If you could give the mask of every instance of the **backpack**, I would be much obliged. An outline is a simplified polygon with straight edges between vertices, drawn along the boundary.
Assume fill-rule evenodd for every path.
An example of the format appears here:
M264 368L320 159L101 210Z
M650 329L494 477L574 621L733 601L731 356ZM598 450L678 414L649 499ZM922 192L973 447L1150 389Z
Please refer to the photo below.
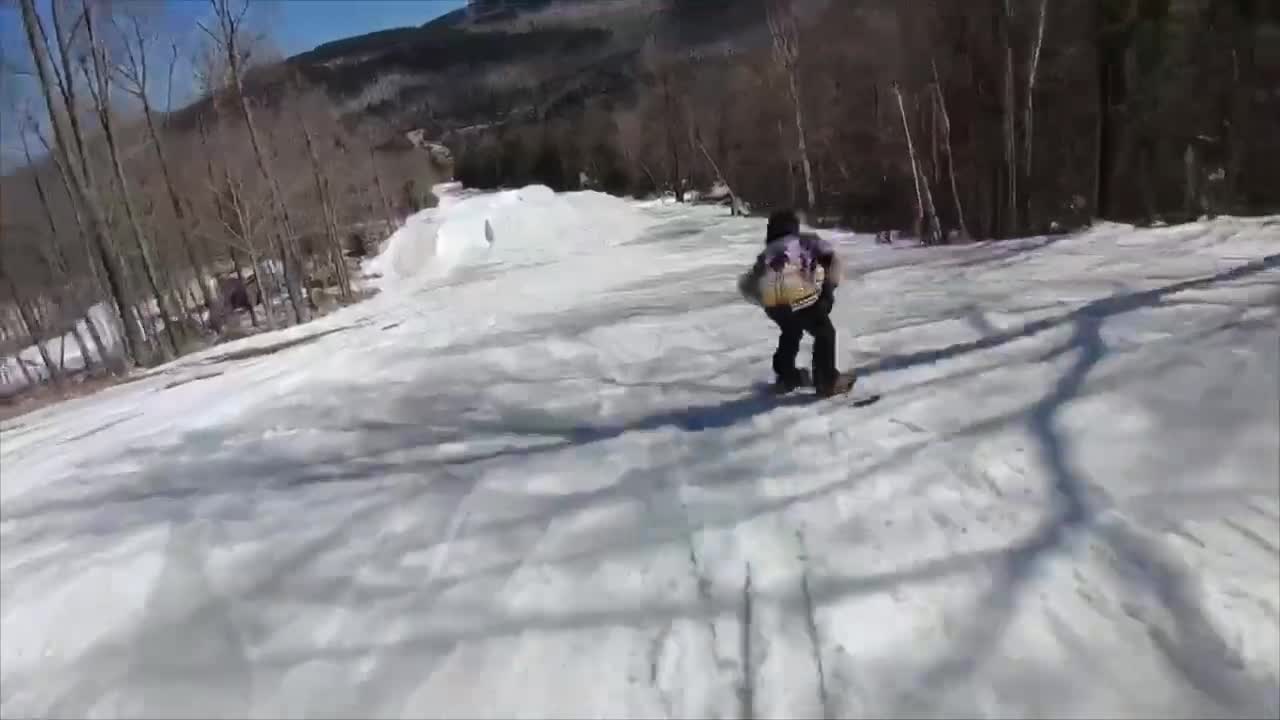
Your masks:
M825 270L817 261L810 249L799 237L792 235L778 240L771 244L758 259L759 274L756 279L757 298L766 309L788 307L792 310L801 310L815 304L820 297L825 280Z

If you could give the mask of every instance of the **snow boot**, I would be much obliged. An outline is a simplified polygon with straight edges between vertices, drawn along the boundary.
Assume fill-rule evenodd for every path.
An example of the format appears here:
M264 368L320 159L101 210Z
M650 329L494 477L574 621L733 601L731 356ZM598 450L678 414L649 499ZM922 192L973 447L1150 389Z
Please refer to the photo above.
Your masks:
M795 377L791 379L777 378L773 386L774 393L781 395L787 394L801 387L812 386L813 382L811 373L808 369L802 368L798 368Z
M851 390L856 381L856 375L853 371L846 373L841 373L834 382L823 387L816 388L817 395L821 398L827 398L847 393Z

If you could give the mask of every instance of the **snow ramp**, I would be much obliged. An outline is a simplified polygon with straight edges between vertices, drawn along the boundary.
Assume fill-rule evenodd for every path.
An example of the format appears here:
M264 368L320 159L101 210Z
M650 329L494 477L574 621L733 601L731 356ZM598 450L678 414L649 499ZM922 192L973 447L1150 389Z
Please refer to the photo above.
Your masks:
M0 715L7 717L801 717L1276 717L1280 712L1280 343L1280 218L1231 219L1149 230L1107 224L1079 234L949 248L879 246L869 237L832 234L850 267L834 306L841 364L884 398L875 405L762 396L777 330L735 292L734 278L760 251L764 221L668 202L646 205L527 189L515 193L456 195L396 239L404 286L309 324L216 347L99 393L0 422ZM456 243L480 252L443 272Z
M433 187L439 205L412 215L387 241L384 251L370 263L370 270L383 276L383 288L396 287L424 277L437 278L465 265L493 263L537 263L575 252L587 252L633 240L651 221L630 203L609 195L591 191L557 194L545 186L535 185L494 193L477 193L464 190L454 182Z

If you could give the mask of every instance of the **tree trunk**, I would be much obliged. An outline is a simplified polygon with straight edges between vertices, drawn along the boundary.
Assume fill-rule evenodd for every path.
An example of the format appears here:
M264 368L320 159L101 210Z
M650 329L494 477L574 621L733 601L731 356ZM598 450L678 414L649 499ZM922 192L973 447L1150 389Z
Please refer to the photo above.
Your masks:
M807 150L807 142L796 69L791 67L788 71L789 86L794 110L794 118L797 134L797 149L803 173L806 193L806 209L812 211L816 209L816 196L811 162Z
M323 174L320 162L315 150L313 139L302 113L295 108L297 117L307 151L317 192L321 203L324 216L326 234L329 241L329 255L335 271L335 281L338 285L342 298L348 301L353 297L342 259L341 245L336 228L336 215L330 196L327 178Z
M78 318L73 318L71 325L71 333L76 343L82 358L82 364L86 374L92 374L94 366L94 361L88 344L80 333Z
M637 162L644 173L649 180L655 192L659 191L660 185L656 179L656 178L646 163L637 157Z
M118 321L123 345L122 355L110 363L117 374L125 374L131 361L143 361L142 348L134 348L134 335L145 338L146 330L139 319L135 334L130 332L131 320L124 307L131 299L131 284L126 267L109 233L110 225L109 218L101 205L101 194L78 113L79 105L70 56L72 41L64 31L59 3L51 3L50 7L63 74L53 73L63 100L63 107L69 122L74 146L54 152L60 145L55 131L54 149L45 144L56 165L79 231L84 242L90 270L99 291L114 302L116 311L111 319ZM89 225L85 221L81 209L82 199L72 189L73 158L79 160L84 186L90 194L90 199L97 203L98 213L107 231L107 247L119 263L123 294L118 294L110 279L110 269L100 247L95 250L96 231L92 226L92 214L87 207L83 213L90 213ZM98 336L97 329L87 315L86 322L93 336ZM43 28L38 21L35 25L43 37ZM103 354L104 363L108 356Z
M109 295L107 286L102 277L103 271L99 269L99 263L95 250L91 231L85 224L84 218L69 179L68 169L60 153L49 147L46 142L45 146L49 154L53 157L61 184L70 206L79 236L83 242L88 260L88 267L98 293Z
M170 276L171 291L172 297L172 304L175 304L179 312L179 318L188 318L192 316L190 309L186 304L186 300L182 291L182 285L181 281L176 281Z
M54 67L54 77L58 84L67 118L75 145L73 157L79 160L81 169L89 187L96 190L96 183L78 112L80 108L77 96L70 51L73 42L65 32L61 17L62 3L53 2L49 4L61 66L61 73ZM36 26L43 37L43 26L37 21ZM52 115L49 122L54 122Z
M788 144L785 137L785 131L782 121L778 120L777 125L777 129L779 140L779 147L782 151L788 185L788 203L793 206L797 204L798 192L795 182L794 169L792 158L785 148Z
M26 348L21 338L30 333L24 333L23 321L16 309L10 313L14 326L11 336L17 347L14 354L14 359L26 382L27 388L35 388L40 382L33 375L29 366L22 358L22 350ZM8 380L6 375L4 381Z
M259 299L263 306L266 323L269 330L275 330L278 326L278 321L273 290L278 284L273 272L269 267L264 272L264 266L262 262L262 254L251 244L249 249L250 259L254 272L254 277L258 290Z
M275 304L276 300L275 293L282 285L273 268L269 263L271 258L267 258L268 264L264 265L262 255L254 251L251 256L254 265L256 281L260 300L263 305L267 321L268 329L275 330L284 312L277 313ZM296 298L290 294L286 287L286 296L295 311L295 321L297 317L297 305Z
M90 306L86 311L83 317L86 329L95 348L98 352L99 360L104 367L110 369L116 365L112 358L111 352L103 340L97 325L92 316L92 310L94 306Z
M1040 0L1039 14L1036 37L1033 46L1028 71L1023 128L1023 182L1024 220L1030 225L1034 225L1032 214L1032 197L1031 188L1033 168L1034 126L1034 98L1038 74L1038 68L1047 24L1048 0Z
M68 262L57 239L58 231L51 205L38 172L33 169L32 176L38 199L50 230L50 248L46 255L46 259L52 271L52 278L56 286L61 289L60 295L63 300L58 303L76 307L82 307L82 294L79 290L79 285L71 280ZM83 340L73 322L76 340L80 344L86 372L92 371L94 362L84 345ZM91 333L99 351L99 357L104 366L108 365L107 355L96 330L91 328ZM35 168L24 133L22 144L29 168Z
M66 370L66 352L67 344L66 335L65 333L60 336L59 360L58 365L60 375L65 376Z
M381 179L381 175L376 158L376 151L371 146L369 149L370 160L374 178L375 186L381 202L387 225L387 232L388 236L396 230L396 222Z
M729 194L731 206L731 216L735 216L739 214L740 206L738 197L733 190L731 185L722 172L719 166L714 160L699 136L694 138L698 148L704 156L715 174L718 181L724 184ZM747 213L742 212L743 216Z
M22 358L20 349L14 356L15 361L23 375L28 387L33 388L37 386L39 382L32 374L30 369L27 364Z
M139 304L133 304L128 307L133 316L133 319L142 330L142 337L146 347L149 360L160 356L162 351L158 346L156 330L154 325L147 322L147 320L140 309Z
M256 252L250 251L250 259L254 272L254 277L258 291L259 298L263 305L266 323L269 330L275 330L277 326L275 316L274 299L269 291L270 287L268 281L275 282L270 270L265 270L260 255Z
M1003 12L999 13L998 28L1004 59L1003 96L1003 120L1005 167L1005 189L1007 193L1005 209L1005 222L1004 235L1008 237L1017 236L1019 229L1018 206L1018 180L1020 168L1017 158L1015 64L1012 34L1011 30L1012 12L1010 0L1003 0Z
M198 257L186 218L186 214L172 178L163 143L154 124L152 108L145 94L141 93L146 126L157 156L166 190L178 226L180 241L192 272L197 281L206 310L212 315L215 305L214 293L210 288L204 264Z
M941 164L939 160L941 137L937 93L929 92L929 99L930 121L929 119L930 135L931 161L930 167L933 183L941 183Z
M900 89L895 83L892 87L900 113L907 145L916 193L917 206L916 223L918 227L927 223L927 228L922 234L922 241L928 245L939 244L942 239L936 212L933 207L931 194L925 185L928 180L922 177Z
M82 0L83 20L87 35L93 72L92 78L87 67L83 70L92 90L96 81L97 91L91 93L107 146L113 174L123 203L128 226L139 249L147 281L157 305L157 309L163 321L163 326L175 356L180 354L182 346L174 319L178 315L170 302L139 221L120 157L112 114L110 96L110 70L106 65L105 51L101 47L96 36L94 19L87 0Z
M133 326L127 320L126 288L123 277L123 269L117 262L111 250L110 235L104 219L104 213L95 194L89 189L87 176L79 173L71 163L71 141L63 127L62 115L54 101L53 84L44 47L41 43L39 20L33 0L20 0L26 34L55 136L55 145L69 176L70 185L74 195L73 202L87 212L92 237L105 270L112 297L122 320L127 345L124 359L126 363L133 359L129 354L142 344L140 329Z
M10 290L25 331L31 338L49 372L49 376L55 385L62 385L62 374L57 366L53 361L44 342L44 333L39 322L26 302L24 302L15 281L0 267L0 273Z
M970 235L965 218L956 178L955 165L952 148L950 118L946 105L945 96L942 91L936 63L931 61L937 104L939 110L943 142L943 147L947 161L950 184L956 214L957 224L963 239L969 239Z
M163 326L174 354L181 353L181 344L172 319L177 315L169 303L159 278L159 274L136 213L120 159L109 108L105 92L97 99L101 104L98 110L100 122L103 129L116 186L120 194L130 232L139 250L146 280L157 305L157 309L163 320Z
M236 277L241 287L245 288L247 294L247 286L238 254L235 248L231 246L229 253ZM252 327L259 328L259 323L255 309L255 303L249 297L248 308Z
M1116 92L1114 77L1118 64L1116 30L1108 27L1105 9L1106 0L1095 0L1093 10L1095 14L1095 44L1097 80L1097 99L1098 109L1095 144L1096 150L1095 166L1094 215L1102 220L1112 216L1112 186L1115 164L1115 130L1114 107Z
M1199 172L1197 156L1193 144L1187 143L1183 156L1184 168L1184 217L1186 221L1194 220L1197 216L1198 182Z
M928 223L928 230L932 244L941 244L945 242L946 237L939 220L929 178L921 171L921 178L926 216Z
M1238 2L1232 6L1231 47L1232 63L1230 119L1227 131L1227 154L1225 190L1231 213L1242 214L1251 211L1251 204L1241 197L1241 178L1249 149L1250 127L1254 113L1252 112L1255 68L1257 63L1256 46L1259 6L1265 4Z
M774 55L780 68L786 76L797 135L797 149L805 186L807 209L811 211L816 210L816 195L812 167L807 150L807 142L799 80L799 29L789 7L781 10L771 4L768 9L768 22L773 43Z
M675 112L671 95L669 72L663 69L661 79L664 108L664 125L670 164L669 171L669 180L677 202L684 203L684 192L681 173L677 134L674 127L675 119Z

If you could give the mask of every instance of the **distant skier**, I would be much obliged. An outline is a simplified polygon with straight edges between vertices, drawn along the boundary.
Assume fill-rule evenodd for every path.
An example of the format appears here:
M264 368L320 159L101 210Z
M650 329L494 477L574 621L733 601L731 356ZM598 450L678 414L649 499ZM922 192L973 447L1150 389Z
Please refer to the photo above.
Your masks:
M776 378L775 391L787 393L812 382L819 397L827 397L848 391L854 382L853 374L841 374L836 366L836 332L830 318L834 302L834 290L840 282L843 266L834 246L814 233L802 233L797 215L792 210L778 210L769 217L766 232L765 249L757 258L752 268L739 277L738 289L747 300L763 307L768 317L779 326L780 334L772 363ZM802 337L806 332L814 338L811 374L795 365Z

